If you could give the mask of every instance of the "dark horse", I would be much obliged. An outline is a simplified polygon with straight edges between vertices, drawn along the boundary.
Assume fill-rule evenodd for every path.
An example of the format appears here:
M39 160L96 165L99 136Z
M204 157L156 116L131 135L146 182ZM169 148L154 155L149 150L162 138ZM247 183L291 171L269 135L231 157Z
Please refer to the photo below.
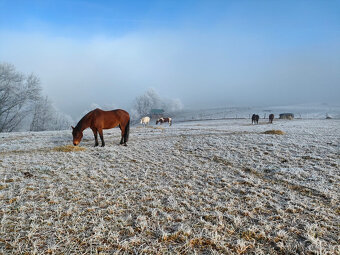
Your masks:
M170 118L159 118L156 122L156 126L159 122L161 124L166 122L170 123L169 124L170 127L172 123L172 119Z
M252 117L252 124L258 124L259 119L259 115L255 114L253 114Z
M91 111L84 116L78 123L75 128L72 126L73 143L75 146L79 144L83 136L83 130L90 127L93 132L95 140L95 146L98 146L98 132L102 143L101 147L105 146L103 135L103 129L110 129L119 126L121 130L121 139L120 143L126 146L126 142L128 141L129 134L130 118L129 113L125 111L120 109L109 111L104 111L100 109L96 109Z
M275 114L270 114L269 117L269 122L272 123L273 123L274 115Z

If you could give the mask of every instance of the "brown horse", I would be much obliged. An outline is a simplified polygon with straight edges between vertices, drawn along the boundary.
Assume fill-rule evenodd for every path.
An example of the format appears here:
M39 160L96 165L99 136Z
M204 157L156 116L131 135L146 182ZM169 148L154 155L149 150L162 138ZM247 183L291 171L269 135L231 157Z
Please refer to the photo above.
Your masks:
M103 135L103 129L110 129L118 126L121 130L121 139L120 143L126 146L126 142L128 141L129 134L130 118L129 113L125 111L120 109L109 111L104 111L100 109L95 109L84 116L78 123L75 128L72 126L73 143L75 146L79 144L83 136L83 130L90 127L93 132L95 140L95 146L98 146L98 132L102 143L101 147L105 146Z
M273 123L274 115L275 114L270 114L269 117L269 122L272 123Z
M166 122L170 123L169 124L170 127L172 123L172 119L170 118L159 118L156 122L156 126L159 122L161 124Z

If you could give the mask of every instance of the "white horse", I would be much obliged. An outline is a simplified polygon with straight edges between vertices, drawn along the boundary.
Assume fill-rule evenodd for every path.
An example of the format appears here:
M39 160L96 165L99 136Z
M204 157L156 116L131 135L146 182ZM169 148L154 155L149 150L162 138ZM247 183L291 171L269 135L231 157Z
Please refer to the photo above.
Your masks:
M150 121L150 117L147 116L142 118L140 123L144 126L144 127L148 125Z

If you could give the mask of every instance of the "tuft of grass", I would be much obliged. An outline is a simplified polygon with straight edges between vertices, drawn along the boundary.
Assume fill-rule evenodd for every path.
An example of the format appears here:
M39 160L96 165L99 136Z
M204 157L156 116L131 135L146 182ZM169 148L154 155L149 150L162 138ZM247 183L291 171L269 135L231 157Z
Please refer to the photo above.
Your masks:
M70 145L64 145L66 146L61 146L53 148L54 151L65 152L78 151L82 151L87 150L83 147L76 146Z
M212 158L212 159L214 162L223 164L227 166L232 166L234 165L230 162L226 160L221 157L214 155Z
M194 247L201 248L209 246L216 248L217 247L216 243L209 238L199 237L198 238L194 238L189 241L189 245L192 247Z
M178 243L185 242L189 236L187 233L182 233L184 232L180 231L172 234L163 234L163 235L160 241L166 242L169 243Z
M340 207L339 207L338 208L337 207L335 211L336 213L336 214L340 215Z
M268 130L262 133L265 134L272 134L279 135L283 135L286 133L280 130Z

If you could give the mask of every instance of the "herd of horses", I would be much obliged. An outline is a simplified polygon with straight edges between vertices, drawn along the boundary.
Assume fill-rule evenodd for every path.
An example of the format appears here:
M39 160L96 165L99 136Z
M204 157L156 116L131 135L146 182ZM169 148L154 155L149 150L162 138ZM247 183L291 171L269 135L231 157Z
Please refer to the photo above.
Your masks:
M259 118L260 118L259 115L255 114L253 114L251 120L252 118L252 124L258 124ZM269 123L271 123L272 125L274 118L274 114L270 114L269 117Z
M109 129L114 128L118 126L121 131L121 137L120 144L126 146L128 141L129 136L130 122L130 117L129 113L124 110L120 109L113 110L109 111L105 111L98 108L92 111L91 111L81 118L81 120L77 123L76 127L72 127L73 142L74 146L78 145L82 139L84 130L90 127L93 132L95 140L95 147L99 145L98 140L98 132L101 140L101 146L104 147L105 145L103 134L103 129ZM162 117L156 120L156 124L169 123L170 127L172 124L172 119L168 117ZM145 127L150 123L150 117L147 116L142 118L140 123ZM259 115L253 113L252 118L252 124L258 124L259 119ZM274 114L269 114L269 122L272 123L274 118Z
M168 117L166 118L163 117L156 120L156 126L159 122L161 126L162 123L169 123L169 125L170 127L172 123L172 119ZM144 127L148 125L149 125L150 119L151 118L147 116L142 118L141 119L140 125L141 123Z

